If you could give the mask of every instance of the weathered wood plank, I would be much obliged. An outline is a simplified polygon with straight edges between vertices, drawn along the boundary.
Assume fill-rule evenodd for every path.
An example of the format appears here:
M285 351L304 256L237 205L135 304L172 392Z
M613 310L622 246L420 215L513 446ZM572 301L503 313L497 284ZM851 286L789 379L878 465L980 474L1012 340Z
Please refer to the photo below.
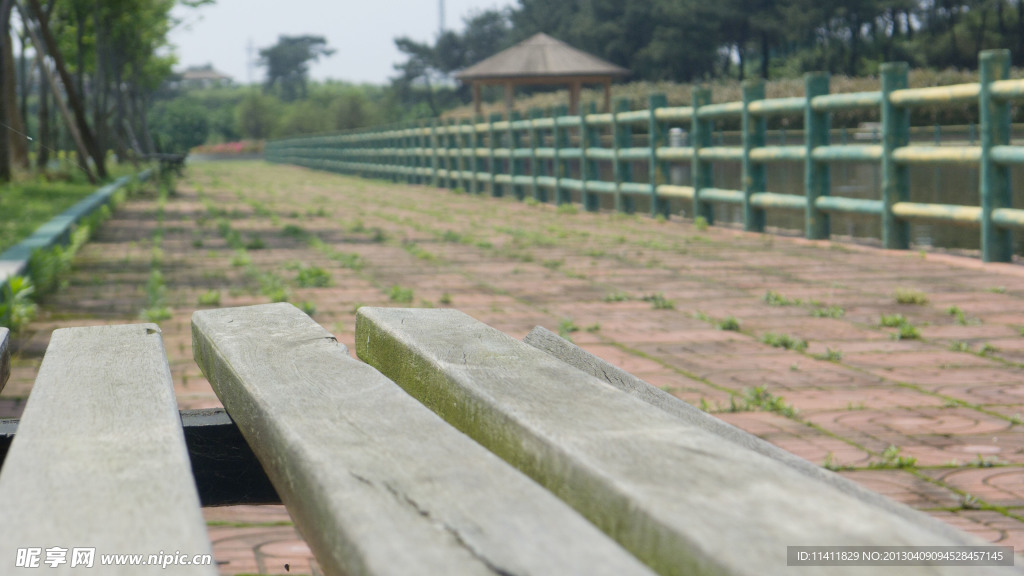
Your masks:
M211 552L190 469L168 365L158 327L154 324L61 329L54 332L0 477L0 556L5 564L15 559L18 547L68 548L66 563L51 569L43 564L48 573L74 574L81 569L70 567L74 547L94 548L97 567L103 554L152 554L180 552L189 556ZM215 565L178 567L104 566L103 574L216 574Z
M10 364L9 338L10 332L8 328L0 327L0 391L2 391L10 376L11 367Z
M605 361L541 326L537 326L524 338L524 342L651 405L688 423L710 432L724 439L774 459L809 477L826 483L845 493L866 503L901 516L951 541L963 541L964 546L978 542L964 540L965 534L946 523L867 489L843 477L799 457L715 417Z
M280 499L252 451L234 423L223 409L185 410L180 412L186 446L199 498L202 506L281 504ZM19 419L0 419L0 471L17 431ZM90 442L89 438L82 438L81 442Z
M202 311L193 314L193 343L195 358L258 457L317 558L329 574L648 574L649 570L557 498L447 424L374 369L351 358L327 331L289 303Z
M658 409L457 311L368 308L359 309L356 331L357 353L445 419L553 491L661 574L790 574L785 553L789 545L951 545L971 540L949 541L904 518L867 505L770 458L744 448ZM960 567L901 567L901 574L960 574ZM862 567L816 567L815 574L861 574ZM1000 568L971 570L1003 573Z

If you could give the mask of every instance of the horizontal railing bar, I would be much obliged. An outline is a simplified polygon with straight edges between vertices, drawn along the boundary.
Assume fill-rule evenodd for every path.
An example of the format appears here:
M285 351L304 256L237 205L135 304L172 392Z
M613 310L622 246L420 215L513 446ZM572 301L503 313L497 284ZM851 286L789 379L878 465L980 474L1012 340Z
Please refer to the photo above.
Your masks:
M744 192L739 190L733 190L713 188L702 188L700 191L700 200L707 201L731 203L741 204L744 199Z
M691 147L659 147L656 152L656 156L658 160L668 161L677 160L691 160L695 149Z
M691 186L669 185L658 185L656 189L658 196L664 198L680 198L690 200L692 200L694 193L694 188Z
M978 163L981 156L981 147L907 146L896 148L893 152L893 158L896 162L904 164L937 164L948 163L965 164Z
M667 107L655 109L655 118L660 121L692 121L693 109L691 106L684 106L682 107Z
M586 122L588 125L595 126L605 126L613 124L613 115L610 113L604 113L602 114L589 114L585 116Z
M558 183L559 187L565 188L576 191L583 191L583 181L578 179L563 178L559 178Z
M743 148L739 147L726 147L709 147L699 149L698 154L701 160L733 160L737 161L742 160L743 154Z
M615 116L617 122L622 123L634 124L645 123L649 121L650 114L648 110L640 110L638 111L629 111L616 113Z
M806 98L798 97L783 98L760 100L751 102L748 106L749 113L756 116L762 116L801 113L804 111L806 104Z
M811 102L811 106L814 111L821 112L876 107L881 105L881 92L856 92L854 93L846 93L822 95L812 98Z
M750 152L750 160L758 162L793 161L804 161L806 158L806 146L766 146L768 147L753 148Z
M1006 208L998 208L992 211L992 221L998 226L1006 228L1013 228L1024 229L1024 210L1020 209Z
M830 196L821 196L816 199L815 203L815 207L823 211L831 212L854 213L877 215L882 213L885 204L880 200L871 200Z
M636 147L632 148L622 148L618 149L618 158L621 160L647 160L650 156L650 148L647 147L643 148Z
M615 157L615 150L610 148L586 148L586 157L599 160L613 160Z
M616 193L616 187L614 182L600 181L594 181L588 180L586 183L586 188L588 192L612 193Z
M971 223L975 224L981 222L981 208L961 205L939 204L904 202L898 202L892 205L893 214L905 220L914 219L936 220L963 223Z
M991 150L991 157L994 162L1002 164L1024 164L1024 147L1020 146L1012 146L1000 145L995 146Z
M1005 100L1024 98L1024 79L1010 79L997 81L990 83L990 89L993 97Z
M896 90L890 94L889 99L892 104L902 106L914 106L938 104L947 104L967 102L976 102L980 93L980 84L974 83L922 88L912 88Z
M802 196L769 192L759 192L751 195L750 199L750 203L754 206L761 208L775 208L801 210L806 209L806 199Z
M701 119L708 119L726 116L739 116L742 112L743 102L727 102L729 103L711 104L697 108L697 117Z
M883 152L882 146L878 145L840 145L836 146L822 146L814 148L812 154L812 159L820 161L832 161L837 162L846 161L850 162L865 161L876 161L881 159Z
M624 182L619 185L619 188L622 193L633 194L650 194L651 188L649 184L632 182Z

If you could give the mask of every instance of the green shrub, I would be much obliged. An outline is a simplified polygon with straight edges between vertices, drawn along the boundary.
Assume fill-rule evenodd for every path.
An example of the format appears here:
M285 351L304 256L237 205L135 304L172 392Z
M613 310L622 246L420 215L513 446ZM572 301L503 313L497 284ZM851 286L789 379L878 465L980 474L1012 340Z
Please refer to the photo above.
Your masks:
M898 288L895 293L895 299L898 304L920 305L924 305L928 303L928 299L925 293L919 290L903 288Z
M657 293L645 296L641 299L651 303L653 309L674 309L675 305L674 301L666 299L663 293Z
M221 301L221 293L217 290L210 290L200 295L198 299L198 305L203 306L219 306Z
M717 323L717 327L721 330L730 331L738 331L741 329L739 321L735 317L730 316Z
M3 286L2 297L0 301L0 325L8 328L13 332L18 332L35 318L38 308L31 298L35 291L30 279L22 276L14 276L7 279L7 283Z
M413 289L395 285L390 288L389 297L391 301L399 303L410 303L414 300Z
M807 349L807 342L802 339L783 334L768 332L762 338L762 342L771 346L802 352Z
M328 287L331 283L331 278L330 274L320 267L313 266L301 268L298 272L296 279L297 284L301 287Z

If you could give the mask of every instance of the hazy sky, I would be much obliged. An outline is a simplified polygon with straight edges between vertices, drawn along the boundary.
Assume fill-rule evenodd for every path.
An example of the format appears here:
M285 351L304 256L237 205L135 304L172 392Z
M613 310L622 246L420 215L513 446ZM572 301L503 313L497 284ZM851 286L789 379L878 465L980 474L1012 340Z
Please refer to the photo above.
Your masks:
M248 83L247 47L251 39L255 61L259 48L272 46L280 35L322 35L336 53L311 65L311 76L316 79L330 78L355 82L384 83L395 74L392 65L402 59L393 42L394 37L407 36L419 41L434 41L439 25L439 0L252 0L216 0L216 4L197 9L175 8L174 15L185 21L171 33L170 40L179 58L179 68L210 63L218 70L230 75L239 83ZM514 0L445 0L445 29L462 30L464 17L474 12L511 6ZM259 82L263 77L263 68L252 65L252 81Z

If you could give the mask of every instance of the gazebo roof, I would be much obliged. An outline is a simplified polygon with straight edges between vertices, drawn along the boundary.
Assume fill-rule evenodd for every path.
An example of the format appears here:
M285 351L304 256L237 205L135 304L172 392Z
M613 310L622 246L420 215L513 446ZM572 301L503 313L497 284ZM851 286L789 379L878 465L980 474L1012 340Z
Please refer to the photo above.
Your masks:
M575 48L543 33L539 33L519 43L455 74L456 78L467 81L491 79L588 77L601 76L622 76L629 75L630 71Z

